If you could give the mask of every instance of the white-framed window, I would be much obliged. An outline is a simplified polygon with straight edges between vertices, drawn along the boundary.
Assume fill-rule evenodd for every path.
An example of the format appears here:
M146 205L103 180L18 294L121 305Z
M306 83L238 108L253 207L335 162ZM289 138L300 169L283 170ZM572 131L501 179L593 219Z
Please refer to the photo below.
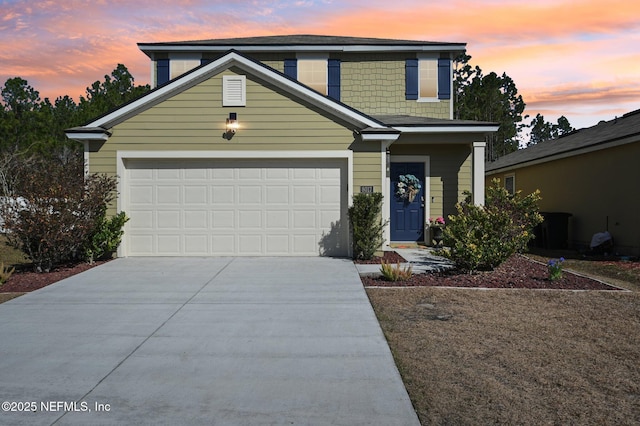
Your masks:
M302 83L325 95L328 93L328 58L324 57L298 55L297 60L297 79Z
M173 79L183 74L200 65L200 59L171 59L170 62L170 79Z
M507 191L510 195L514 195L515 193L515 176L516 175L512 174L510 175L506 175L504 178L504 186Z
M189 71L194 68L198 67L201 63L201 55L197 55L192 53L174 53L170 55L169 68L169 78L173 79Z
M438 98L438 62L437 58L420 58L418 62L419 100L432 100Z

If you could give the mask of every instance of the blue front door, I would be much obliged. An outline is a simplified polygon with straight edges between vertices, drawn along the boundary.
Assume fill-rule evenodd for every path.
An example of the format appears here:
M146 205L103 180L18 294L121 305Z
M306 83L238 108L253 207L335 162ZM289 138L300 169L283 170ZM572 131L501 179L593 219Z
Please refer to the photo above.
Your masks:
M424 178L425 174L424 163L403 162L399 163L391 162L390 224L391 228L391 241L424 241ZM406 180L412 180L412 176L416 178L421 186L419 190L408 191ZM404 191L399 191L399 189L404 189Z

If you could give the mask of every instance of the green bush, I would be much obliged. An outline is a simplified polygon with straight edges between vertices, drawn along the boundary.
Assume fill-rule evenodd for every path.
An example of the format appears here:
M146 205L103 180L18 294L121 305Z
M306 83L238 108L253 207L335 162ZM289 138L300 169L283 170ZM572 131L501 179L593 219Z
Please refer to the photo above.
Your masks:
M539 212L537 204L540 199L539 190L524 197L519 192L512 196L504 188L499 185L499 181L494 180L491 186L487 188L487 193L485 206L472 205L468 197L467 201L456 204L457 214L449 216L448 224L444 231L445 255L454 261L459 268L472 272L479 270L491 270L498 266L515 253L524 251L528 243L534 236L532 230L543 219Z
M129 219L123 211L108 219L103 215L99 220L93 234L89 237L84 251L86 259L89 263L111 256L120 244L123 233L123 228L125 224Z
M379 193L368 194L366 193L359 193L353 196L353 205L349 208L348 213L352 229L353 255L354 259L362 259L367 260L371 259L376 251L380 249L384 241L382 234L385 223L382 222L381 216L383 195Z

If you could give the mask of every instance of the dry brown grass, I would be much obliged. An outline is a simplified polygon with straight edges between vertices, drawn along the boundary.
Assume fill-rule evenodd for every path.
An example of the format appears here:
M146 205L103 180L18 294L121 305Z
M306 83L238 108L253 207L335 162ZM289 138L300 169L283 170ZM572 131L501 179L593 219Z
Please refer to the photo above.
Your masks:
M432 425L520 424L574 424L623 425L640 424L640 294L616 292L575 292L520 290L471 290L424 288L366 289L395 357L399 369L422 423Z
M18 292L12 292L10 293L0 293L0 303L3 303L7 301L22 295L26 293ZM0 290L1 292L1 288L0 286Z

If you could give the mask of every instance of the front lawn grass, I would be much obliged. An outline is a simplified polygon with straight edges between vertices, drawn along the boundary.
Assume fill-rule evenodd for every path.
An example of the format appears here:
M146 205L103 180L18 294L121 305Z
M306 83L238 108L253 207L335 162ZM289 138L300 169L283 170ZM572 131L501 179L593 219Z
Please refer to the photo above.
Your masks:
M406 387L423 425L534 424L566 424L635 425L640 423L640 292L577 292L522 290L466 290L421 287L397 289L369 288L367 292L392 351Z

